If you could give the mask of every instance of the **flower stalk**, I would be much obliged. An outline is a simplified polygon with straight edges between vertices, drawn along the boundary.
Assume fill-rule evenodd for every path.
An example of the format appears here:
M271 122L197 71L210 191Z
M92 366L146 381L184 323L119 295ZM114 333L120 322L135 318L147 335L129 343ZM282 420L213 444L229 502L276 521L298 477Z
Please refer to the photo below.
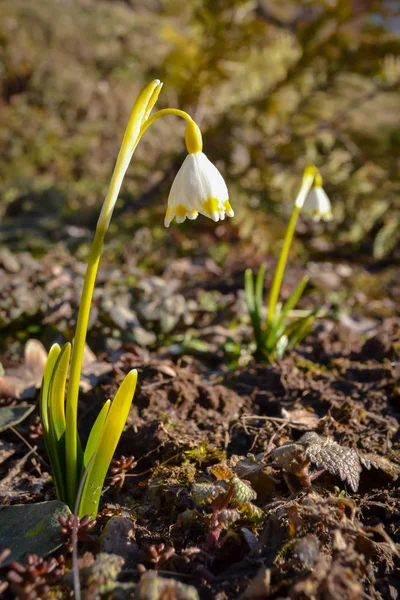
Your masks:
M276 268L270 293L268 302L267 325L270 325L273 319L281 287L283 277L297 222L300 212L317 176L320 182L321 177L316 167L312 165L305 168L300 189L296 198L289 222L287 227L283 244Z
M331 218L330 202L322 188L322 178L316 166L310 165L304 171L301 185L294 204L275 271L269 296L265 321L263 315L263 290L265 274L265 265L260 267L257 277L253 277L253 272L249 268L245 274L245 295L254 335L255 345L255 355L257 359L271 362L274 358L283 354L288 347L294 346L302 340L308 332L316 313L308 311L300 318L289 322L290 315L295 308L307 285L309 279L304 276L282 307L278 307L278 301L284 274L299 215L302 210L305 216L311 216L315 220L327 220Z
M79 507L79 516L86 514L96 516L104 480L127 418L136 387L137 373L134 369L125 377L112 403L108 401L101 410L92 428L85 451L82 449L78 431L78 402L84 351L93 293L105 237L108 230L124 177L138 143L149 126L162 116L173 115L183 118L187 124L185 138L189 156L203 156L201 132L197 125L187 113L178 109L162 109L150 117L151 111L163 86L159 80L154 80L142 90L135 103L126 129L106 197L99 216L87 266L78 314L75 336L72 347L68 387L66 384L71 348L67 343L62 350L57 344L50 351L43 378L40 405L45 441L59 498L74 508L80 482L86 468L87 474ZM218 203L218 211L225 211L223 205ZM191 202L189 197L185 203ZM206 216L212 216L205 211Z

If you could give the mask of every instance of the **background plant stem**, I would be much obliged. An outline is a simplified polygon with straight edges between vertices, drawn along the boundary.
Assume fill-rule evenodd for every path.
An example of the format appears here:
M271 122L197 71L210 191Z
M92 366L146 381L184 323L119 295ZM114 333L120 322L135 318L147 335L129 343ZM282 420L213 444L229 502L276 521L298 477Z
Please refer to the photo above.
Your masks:
M304 202L313 184L316 168L310 173L311 169L307 167L304 173L302 183L294 205L290 219L287 227L283 244L275 272L268 302L267 326L271 324L274 316L284 273L299 214Z

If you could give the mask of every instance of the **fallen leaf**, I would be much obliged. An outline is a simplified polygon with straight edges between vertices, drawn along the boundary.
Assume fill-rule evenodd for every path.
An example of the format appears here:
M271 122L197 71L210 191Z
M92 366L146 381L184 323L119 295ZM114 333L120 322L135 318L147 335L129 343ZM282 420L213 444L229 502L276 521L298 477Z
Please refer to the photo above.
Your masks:
M16 450L14 445L1 440L0 441L0 465L3 463L10 457L14 454Z
M19 399L30 399L35 397L37 391L40 387L44 368L47 358L47 353L42 343L34 339L27 341L24 352L24 361L22 365L17 367L5 369L5 374L0 377L0 397L9 397Z
M60 531L58 516L63 515L67 517L70 513L69 509L62 501L54 500L35 504L4 506L0 506L0 548L10 548L11 554L1 566L5 566L16 560L22 561L27 553L35 553L41 556L46 556L62 545L62 541L55 541L55 537Z
M22 421L34 410L35 406L18 406L0 407L0 432L10 427L18 424Z
M319 421L319 417L311 410L309 410L303 407L300 407L293 410L289 411L283 408L281 410L282 417L288 420L291 426L296 429L301 430L307 431L316 429Z
M81 377L80 388L83 392L87 392L96 387L110 372L111 374L113 368L111 364L104 361L99 361L89 347L85 343L82 372Z

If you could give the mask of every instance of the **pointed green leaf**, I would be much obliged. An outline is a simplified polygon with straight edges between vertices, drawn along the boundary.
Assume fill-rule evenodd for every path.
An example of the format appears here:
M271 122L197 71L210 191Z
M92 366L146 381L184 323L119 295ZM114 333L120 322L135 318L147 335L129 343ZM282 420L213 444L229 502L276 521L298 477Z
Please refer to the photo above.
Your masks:
M308 315L299 319L288 328L287 333L289 340L289 347L293 347L299 344L306 336L310 330L316 314L317 310L311 311Z
M247 306L250 314L254 313L255 307L254 287L253 274L251 269L246 269L245 274L245 293Z
M285 319L289 312L295 308L297 304L304 292L309 280L309 276L304 276L289 297L284 304L282 309L281 314Z
M232 484L234 488L234 498L236 503L240 505L246 502L254 499L257 497L257 493L254 491L249 483L242 480L236 476L232 480Z
M88 514L96 516L104 480L127 419L137 383L137 370L132 370L127 375L121 385L112 403L105 422L96 452L85 483L79 509L79 517Z
M257 352L262 349L264 338L264 332L261 325L262 296L265 271L265 266L261 266L257 275L256 282L256 288L254 285L254 278L251 270L247 269L245 273L245 291L246 301L253 329L253 332L257 348Z
M55 365L61 350L60 346L54 343L50 350L45 367L42 381L40 398L39 402L40 416L46 443L46 436L49 430L48 402L49 388Z
M44 435L44 440L56 487L57 497L61 500L65 499L64 485L59 457L58 456L58 448L57 439L55 435L54 426L50 424L51 385L57 361L61 353L61 348L57 343L51 347L45 367L43 377L39 404L40 408L40 414Z
M54 426L54 432L58 441L64 435L66 426L65 413L65 393L66 383L71 352L71 343L65 344L60 353L53 371L53 373L50 384L50 392L49 413L50 427Z
M271 323L266 343L270 348L273 344L273 339L276 344L285 331L286 325L286 320L290 311L295 308L305 289L309 280L308 276L304 276L286 301L281 310L277 315L277 318Z
M104 425L108 414L111 403L111 401L107 400L98 415L92 427L86 446L83 459L84 467L86 467L89 461L91 456L96 452Z
M48 451L52 472L56 487L57 497L61 500L66 501L65 476L65 389L71 350L71 343L66 343L58 355L52 373L48 390L48 409L49 429L46 441L46 447Z
M258 272L256 280L255 289L255 304L257 312L261 319L262 306L263 298L263 289L266 269L266 265L261 265Z

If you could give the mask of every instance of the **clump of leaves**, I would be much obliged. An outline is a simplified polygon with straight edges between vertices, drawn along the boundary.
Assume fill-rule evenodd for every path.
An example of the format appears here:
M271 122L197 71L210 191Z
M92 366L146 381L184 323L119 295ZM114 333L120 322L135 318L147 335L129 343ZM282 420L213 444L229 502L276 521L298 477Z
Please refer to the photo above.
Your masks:
M119 459L112 460L111 465L111 472L113 475L111 481L111 485L115 485L118 492L122 489L125 479L127 472L134 469L137 464L133 455L127 456L121 455Z
M308 283L308 278L304 276L284 304L276 306L272 319L264 323L263 292L266 267L262 265L259 270L257 276L253 277L252 269L247 269L245 273L245 295L252 326L256 348L254 354L257 359L270 362L284 354L286 350L299 344L310 331L316 311L304 311L301 317L291 318L290 314L296 307Z
M221 463L209 469L216 479L216 482L203 482L195 483L192 488L192 498L197 506L211 508L211 513L197 512L208 527L207 547L212 548L216 546L223 531L228 530L236 521L245 519L255 524L260 521L263 512L251 502L256 499L257 495L248 482L239 478L226 463Z
M144 563L151 565L152 569L158 570L164 568L165 566L175 554L175 549L171 546L165 545L163 542L157 545L153 544L145 548L142 552L144 556ZM147 570L144 564L139 564L138 567L139 572L143 573Z
M67 517L63 515L59 515L58 519L60 526L61 524L60 537L64 543L68 552L71 553L73 548L72 541L75 518L73 514L69 514ZM86 515L81 519L76 517L77 540L81 542L86 542L93 541L94 537L89 533L96 527L96 521L90 515Z
M47 560L35 554L27 554L25 565L15 560L11 565L7 578L9 582L10 588L16 598L21 598L31 600L39 599L45 597L49 592L51 588L61 577L63 571L59 567L58 561L54 558Z

